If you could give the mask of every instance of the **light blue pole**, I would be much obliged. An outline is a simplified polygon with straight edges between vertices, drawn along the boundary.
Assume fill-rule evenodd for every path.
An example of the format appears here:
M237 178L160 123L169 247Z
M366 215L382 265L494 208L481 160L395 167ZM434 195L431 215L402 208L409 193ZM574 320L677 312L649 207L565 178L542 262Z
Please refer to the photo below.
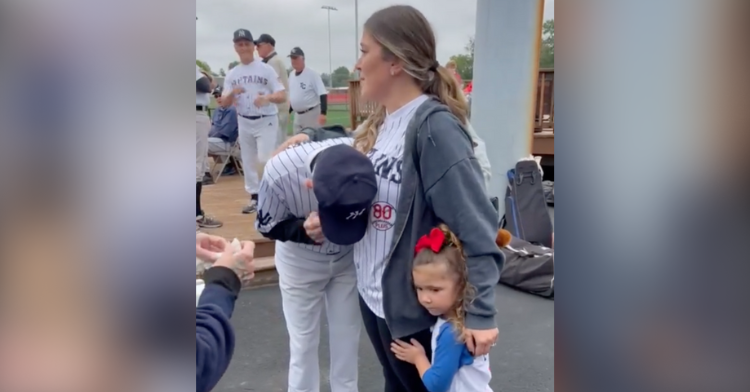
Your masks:
M521 158L531 153L538 72L539 53L541 44L544 0L477 0L477 10L471 120L473 126L486 143L489 158L492 168L492 179L489 191L491 195L501 197L500 214L504 214L503 198L507 185L505 173Z

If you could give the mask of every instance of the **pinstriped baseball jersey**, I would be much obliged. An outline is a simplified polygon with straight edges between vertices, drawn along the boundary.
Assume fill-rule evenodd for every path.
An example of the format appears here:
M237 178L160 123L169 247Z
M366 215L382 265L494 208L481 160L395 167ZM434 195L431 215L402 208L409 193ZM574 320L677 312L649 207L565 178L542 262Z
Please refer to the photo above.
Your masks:
M409 123L419 106L429 98L423 94L396 111L387 115L379 131L375 145L368 154L374 166L379 181L377 194L370 210L370 221L364 238L354 245L354 259L357 270L358 289L364 301L373 313L384 319L382 299L382 279L388 253L392 244L401 182L405 132Z
M354 139L343 137L319 142L306 143L286 149L274 157L266 164L258 196L258 211L256 221L256 229L262 233L267 233L278 223L291 218L305 218L313 211L318 211L318 202L312 190L306 187L305 181L312 178L310 163L316 154L328 147L339 144L351 144ZM314 245L288 242L284 245L294 246L315 253L330 255L335 255L352 248L350 246L343 247L326 241L320 245Z

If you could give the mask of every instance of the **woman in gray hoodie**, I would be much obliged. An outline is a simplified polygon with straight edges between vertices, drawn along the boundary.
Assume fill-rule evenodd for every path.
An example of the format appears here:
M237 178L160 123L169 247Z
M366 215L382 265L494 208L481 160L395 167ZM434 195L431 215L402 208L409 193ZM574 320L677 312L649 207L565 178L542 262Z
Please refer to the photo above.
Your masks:
M377 109L365 122L353 141L353 146L371 158L379 182L378 193L372 206L366 236L353 247L362 315L367 333L383 367L386 391L425 391L419 372L411 364L397 360L389 347L395 339L420 342L430 356L431 327L436 318L421 306L412 283L412 263L417 240L441 223L447 224L463 244L469 280L475 294L465 309L466 345L474 355L486 355L497 339L498 331L495 322L495 290L503 257L495 243L498 219L496 211L487 196L483 175L474 150L476 144L467 132L467 103L452 74L437 62L435 37L430 25L422 13L410 6L392 6L376 12L365 23L357 69L360 73L362 99L378 103ZM308 129L289 142L341 137L341 133L325 129ZM324 237L318 217L313 216L305 222L306 234L317 241Z

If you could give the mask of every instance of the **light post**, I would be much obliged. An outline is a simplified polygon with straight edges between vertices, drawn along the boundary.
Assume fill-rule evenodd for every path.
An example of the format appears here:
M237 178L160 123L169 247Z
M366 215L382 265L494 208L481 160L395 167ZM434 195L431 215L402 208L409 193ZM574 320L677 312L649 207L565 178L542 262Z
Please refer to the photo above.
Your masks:
M355 16L354 14L355 26L355 66L357 62L359 55L358 20L358 0L354 0L354 10ZM357 80L359 77L356 67L353 71L354 76Z
M337 11L337 8L330 6L325 5L320 8L327 10L328 16L328 26L329 48L329 88L332 88L332 52L331 35L330 12L333 11Z

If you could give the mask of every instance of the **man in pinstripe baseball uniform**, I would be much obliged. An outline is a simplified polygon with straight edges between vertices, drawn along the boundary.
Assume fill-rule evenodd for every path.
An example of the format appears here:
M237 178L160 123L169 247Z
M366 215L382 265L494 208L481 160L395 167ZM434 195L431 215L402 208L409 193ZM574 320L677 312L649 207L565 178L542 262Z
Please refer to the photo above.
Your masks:
M290 359L288 379L288 392L320 391L318 352L320 333L320 318L324 303L328 319L330 342L330 383L332 392L356 392L359 337L361 327L355 267L353 261L352 245L364 237L368 224L369 208L377 192L377 182L373 165L367 157L350 146L351 138L342 138L316 143L306 143L282 151L267 163L261 182L258 198L257 230L266 237L277 240L275 258L282 298L282 305L290 340ZM306 233L303 224L310 215L323 221L323 238L314 241ZM314 185L311 190L305 183L311 180Z

